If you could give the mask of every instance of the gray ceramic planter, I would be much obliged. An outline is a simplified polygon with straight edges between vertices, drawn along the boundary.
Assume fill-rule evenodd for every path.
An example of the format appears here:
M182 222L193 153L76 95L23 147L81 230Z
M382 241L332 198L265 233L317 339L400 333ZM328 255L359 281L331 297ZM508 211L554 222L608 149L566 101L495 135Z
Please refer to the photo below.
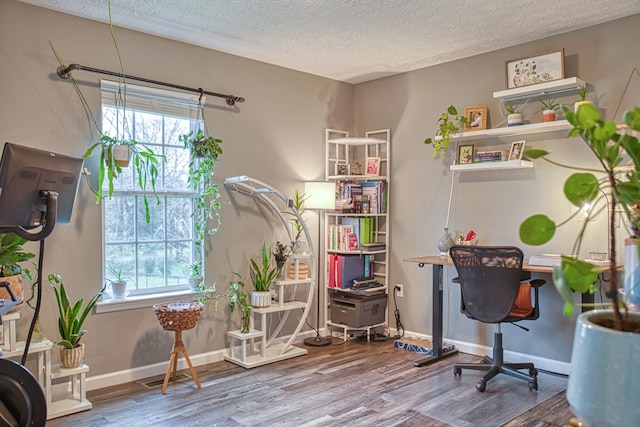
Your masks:
M571 363L571 370L567 391L567 398L572 412L587 426L599 427L640 426L640 334L616 331L596 325L590 320L596 317L611 317L613 311L607 310L583 312L578 318L574 335ZM633 316L640 317L640 313L632 313Z

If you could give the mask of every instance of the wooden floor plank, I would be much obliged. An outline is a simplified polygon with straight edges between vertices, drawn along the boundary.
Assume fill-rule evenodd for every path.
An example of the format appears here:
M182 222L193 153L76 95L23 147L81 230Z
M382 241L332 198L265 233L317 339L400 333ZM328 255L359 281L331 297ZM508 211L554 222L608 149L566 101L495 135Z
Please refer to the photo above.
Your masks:
M166 395L161 395L161 387L146 388L142 381L123 384L89 392L88 397L93 404L92 410L48 421L47 426L63 426L67 427L213 425L225 427L256 426L340 426L410 426L433 427L490 425L494 415L514 410L518 415L519 394L533 400L542 393L529 392L526 382L503 376L490 381L485 393L478 393L473 386L480 374L466 370L461 377L453 377L454 362L475 362L480 358L460 353L433 365L415 368L413 362L425 356L393 347L393 342L375 342L355 341L344 344L334 339L334 344L327 347L307 347L308 355L248 370L224 361L196 368L203 388L197 389L191 378L177 383L170 382ZM571 416L564 394L560 392L521 414L503 424L507 427L561 427L568 423ZM453 425L436 419L443 414L456 416Z

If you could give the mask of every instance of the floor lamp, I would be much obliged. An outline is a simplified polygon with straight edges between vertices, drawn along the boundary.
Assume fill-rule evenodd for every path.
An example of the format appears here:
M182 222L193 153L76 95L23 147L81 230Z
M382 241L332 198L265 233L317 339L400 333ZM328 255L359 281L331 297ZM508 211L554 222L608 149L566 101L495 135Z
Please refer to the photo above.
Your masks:
M318 232L317 263L317 276L316 280L317 284L317 307L316 336L312 338L306 338L303 344L311 346L325 346L331 343L331 338L324 338L320 336L320 299L321 295L320 291L321 287L320 279L321 275L321 264L320 260L321 244L321 232L323 224L323 215L325 210L335 210L335 184L332 182L306 182L304 194L305 196L304 208L310 210L315 210L319 211Z

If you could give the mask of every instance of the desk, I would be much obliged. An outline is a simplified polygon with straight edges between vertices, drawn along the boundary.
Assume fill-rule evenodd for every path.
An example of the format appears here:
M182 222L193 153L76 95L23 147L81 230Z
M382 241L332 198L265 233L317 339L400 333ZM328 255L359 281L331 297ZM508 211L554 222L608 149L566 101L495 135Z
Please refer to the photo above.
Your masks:
M433 348L432 355L424 359L415 362L413 366L420 367L439 361L441 359L458 353L457 349L453 349L446 352L442 352L443 330L443 270L445 265L454 266L453 262L450 256L424 256L404 259L403 261L417 263L420 268L427 264L432 264L432 338ZM529 266L529 262L525 260L523 266L523 271L528 272L552 274L554 268L550 266ZM582 303L593 303L594 299L594 294L582 294Z

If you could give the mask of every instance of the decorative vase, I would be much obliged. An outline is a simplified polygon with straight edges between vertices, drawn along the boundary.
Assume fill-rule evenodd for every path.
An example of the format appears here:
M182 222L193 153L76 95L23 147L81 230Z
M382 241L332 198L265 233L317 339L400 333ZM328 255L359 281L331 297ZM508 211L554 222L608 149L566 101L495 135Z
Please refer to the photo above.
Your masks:
M75 368L83 364L84 360L84 344L81 343L73 349L69 349L62 347L60 349L60 359L61 363L64 368Z
M640 350L640 333L622 332L598 325L597 320L613 316L613 310L595 310L583 313L578 317L574 335L571 362L571 368L566 395L571 410L584 425L603 427L628 426L640 426L640 406L637 399L640 394L640 369L635 368ZM636 321L640 321L640 313L630 312L629 315Z
M552 122L556 120L556 114L555 110L543 110L543 122Z
M447 256L449 253L449 249L454 245L454 241L452 237L449 232L449 228L444 228L445 233L444 234L440 239L438 242L438 249L439 251L441 256Z
M296 275L296 262L290 263L288 269L288 279L301 280L309 278L309 273L308 264L304 262L299 262L298 260L297 265L297 278Z
M271 291L253 291L251 295L251 306L258 308L265 308L271 306Z
M624 289L625 301L630 309L637 311L640 311L640 261L638 251L638 239L632 238L625 238L624 259Z
M241 318L241 333L249 333L250 329L250 316L248 315L246 315Z
M34 327L31 340L33 343L37 343L42 342L45 338L45 336L41 329L39 319L38 317L35 321Z
M514 114L509 114L507 117L507 125L510 126L522 125L523 123L523 118L521 113L512 113Z

